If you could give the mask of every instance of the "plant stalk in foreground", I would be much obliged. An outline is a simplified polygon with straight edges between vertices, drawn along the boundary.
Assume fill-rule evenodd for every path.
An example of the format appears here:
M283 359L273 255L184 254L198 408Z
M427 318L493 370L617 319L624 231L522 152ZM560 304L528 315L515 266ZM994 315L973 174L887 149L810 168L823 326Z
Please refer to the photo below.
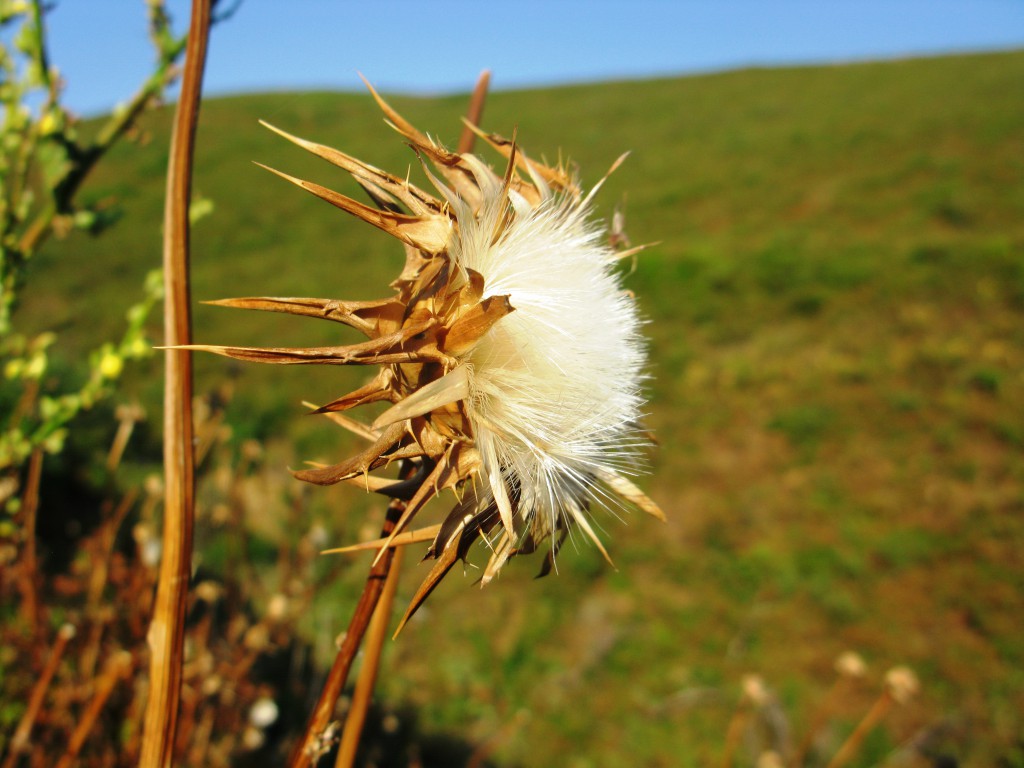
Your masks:
M139 766L155 768L172 764L181 688L186 600L191 572L194 476L191 355L184 349L166 350L164 436L165 503L160 574L148 639L151 651L150 684ZM185 345L191 341L189 266L189 208L194 147L211 12L210 0L193 0L182 89L175 117L168 172L164 229L165 337L167 345Z
M386 638L399 577L403 552L402 548L397 548L382 596L375 610L370 624L362 663L342 733L335 768L351 768L354 762L376 681L383 644Z
M396 550L389 546L372 565L362 594L354 610L353 614L317 703L307 723L303 736L293 749L289 763L290 768L305 768L316 763L331 747L330 731L336 705L347 681L350 669L385 586ZM384 538L391 533L405 510L405 503L394 499L389 505L381 534Z

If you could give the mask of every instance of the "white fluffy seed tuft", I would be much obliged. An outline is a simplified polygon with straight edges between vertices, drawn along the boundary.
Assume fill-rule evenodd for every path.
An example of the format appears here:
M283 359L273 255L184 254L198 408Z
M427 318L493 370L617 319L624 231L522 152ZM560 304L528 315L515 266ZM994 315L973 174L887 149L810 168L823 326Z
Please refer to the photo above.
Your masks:
M616 258L601 227L590 218L588 200L547 192L536 208L512 197L516 214L496 242L490 242L505 203L500 189L484 187L485 200L476 216L460 217L458 233L449 247L453 262L483 274L486 296L508 295L515 311L498 322L465 359L471 371L469 414L483 464L482 474L499 508L506 507L506 488L519 489L515 530L556 530L561 516L591 530L582 512L590 500L605 503L606 497L595 485L595 478L634 470L644 441L637 426L643 401L640 391L646 357L639 331L641 323L634 300L622 288L613 266Z

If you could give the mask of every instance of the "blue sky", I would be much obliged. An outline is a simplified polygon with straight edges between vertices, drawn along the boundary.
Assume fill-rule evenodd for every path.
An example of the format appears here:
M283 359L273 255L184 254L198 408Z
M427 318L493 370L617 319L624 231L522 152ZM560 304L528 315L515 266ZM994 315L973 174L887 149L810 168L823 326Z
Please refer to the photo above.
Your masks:
M356 72L363 72L379 89L427 94L469 90L482 68L492 69L492 88L507 89L574 82L670 75L751 66L835 62L1024 47L1024 0L617 0L289 0L243 0L234 16L213 30L205 86L207 95L266 90L323 89L357 90L362 88ZM59 0L49 19L53 60L65 75L67 104L81 115L105 111L132 94L153 56L146 37L145 0ZM171 0L169 6L180 30L187 24L188 0Z

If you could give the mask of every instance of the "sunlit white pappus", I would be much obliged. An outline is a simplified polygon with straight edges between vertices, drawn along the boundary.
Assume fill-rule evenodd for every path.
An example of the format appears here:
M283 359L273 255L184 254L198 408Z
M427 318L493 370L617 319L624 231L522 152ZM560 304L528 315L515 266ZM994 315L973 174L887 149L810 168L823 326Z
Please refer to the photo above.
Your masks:
M622 289L615 266L618 256L608 243L606 231L591 216L590 199L552 192L538 179L533 179L543 195L536 207L510 191L515 216L496 242L490 242L504 208L503 189L483 173L476 176L484 199L476 216L445 190L459 224L447 251L455 264L478 271L484 277L485 295L508 295L514 311L497 323L466 357L470 380L469 414L489 491L501 509L507 488L519 489L519 523L554 531L561 515L592 533L584 511L590 501L614 498L596 490L595 480L616 473L633 474L645 442L638 427L643 401L641 390L645 357L635 299Z

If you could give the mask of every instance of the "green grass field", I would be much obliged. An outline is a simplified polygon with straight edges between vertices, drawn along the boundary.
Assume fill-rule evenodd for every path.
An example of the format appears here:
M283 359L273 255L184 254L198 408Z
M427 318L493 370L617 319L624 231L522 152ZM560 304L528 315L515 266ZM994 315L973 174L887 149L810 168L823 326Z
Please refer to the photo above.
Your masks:
M832 680L832 660L847 648L866 656L872 681L835 716L837 739L868 709L887 667L908 663L922 679L921 695L868 740L857 764L873 765L929 727L938 749L971 765L1024 766L1024 90L1024 52L997 54L830 67L743 71L690 78L492 94L483 120L486 129L518 137L527 154L578 161L585 185L593 184L624 149L633 153L598 196L602 216L623 201L633 243L657 241L627 279L649 320L652 366L650 424L660 439L645 486L669 514L667 526L637 514L599 519L616 569L585 543L564 548L556 577L533 581L538 562L522 559L481 592L473 571L451 575L386 655L380 699L416 707L422 729L478 741L504 733L493 759L502 766L704 766L720 755L744 673L758 672L777 694L799 737ZM195 187L215 208L193 233L194 298L258 295L381 297L403 261L395 242L253 166L253 159L356 195L352 182L257 125L260 118L398 173L417 165L366 95L316 93L216 99L203 107ZM124 219L98 239L80 233L48 247L37 261L19 318L24 328L58 328L67 361L116 333L147 272L158 265L168 114L162 113L143 146L121 146L84 193L89 200L113 200ZM302 417L301 400L326 401L358 384L365 371L246 367L239 372L229 419L237 437L265 440L281 464L342 458L352 444L329 424ZM308 346L355 339L331 324L198 306L194 315L197 342ZM350 490L313 491L309 516L354 537L380 505ZM466 100L393 98L393 105L420 128L454 145ZM323 651L343 627L364 561L320 605L306 628ZM199 390L216 385L231 367L221 358L198 359ZM160 402L156 366L133 374L131 385L148 403ZM425 571L411 559L400 596L408 598Z

